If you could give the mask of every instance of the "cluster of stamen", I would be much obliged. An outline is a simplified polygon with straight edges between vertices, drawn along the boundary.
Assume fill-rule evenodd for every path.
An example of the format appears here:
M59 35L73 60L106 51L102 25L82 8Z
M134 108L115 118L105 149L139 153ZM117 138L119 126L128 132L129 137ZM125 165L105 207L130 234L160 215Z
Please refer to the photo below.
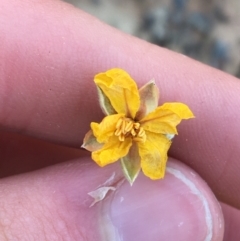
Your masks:
M145 142L146 138L146 135L144 130L140 125L140 123L136 122L135 123L132 119L123 117L119 119L116 125L116 128L115 135L118 136L118 137L120 141L124 141L126 137L132 137L133 141L140 142Z

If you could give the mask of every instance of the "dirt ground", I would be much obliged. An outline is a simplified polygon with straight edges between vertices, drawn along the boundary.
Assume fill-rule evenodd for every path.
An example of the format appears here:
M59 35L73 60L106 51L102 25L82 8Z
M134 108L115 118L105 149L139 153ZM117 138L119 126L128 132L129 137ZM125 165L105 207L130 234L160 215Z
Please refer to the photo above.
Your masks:
M65 0L68 2L95 16L105 22L127 33L144 39L148 41L184 54L217 68L227 72L240 78L240 0L157 0Z

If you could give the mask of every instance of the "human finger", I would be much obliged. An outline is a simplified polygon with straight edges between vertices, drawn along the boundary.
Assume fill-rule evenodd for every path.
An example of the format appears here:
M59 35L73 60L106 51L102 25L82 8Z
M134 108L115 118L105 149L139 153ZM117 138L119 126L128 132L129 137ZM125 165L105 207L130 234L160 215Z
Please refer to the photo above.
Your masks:
M0 180L0 236L1 240L17 239L24 240L57 240L61 239L76 240L120 240L125 241L136 240L169 240L200 241L205 240L218 241L222 240L224 227L222 215L219 205L211 191L198 175L179 162L170 161L165 179L160 181L152 181L141 175L132 187L126 182L118 165L114 165L103 168L97 167L86 159L81 161L75 161L64 163L31 173L19 175ZM99 201L95 205L93 196ZM87 194L91 193L92 197Z
M236 78L200 64L183 56L152 45L117 31L69 5L55 1L43 1L33 5L27 1L20 1L11 0L7 2L2 1L0 10L2 23L0 27L1 44L0 59L1 64L0 93L0 124L2 128L12 130L66 145L80 146L83 136L89 128L89 122L100 120L102 116L98 107L96 93L92 80L93 76L97 73L113 67L120 67L127 70L140 85L154 77L160 89L162 101L180 101L190 105L197 119L182 124L179 133L170 152L172 156L186 163L196 170L209 184L220 199L235 206L240 208L240 196L238 189L240 182L240 176L238 175L240 150L238 144L240 114L236 111L240 105L239 95L240 83Z
M0 178L4 177L32 171L61 162L67 161L67 160L81 157L88 154L86 152L79 149L61 146L57 145L34 138L27 136L22 135L12 132L0 131Z
M221 205L224 217L225 222L224 241L233 241L240 240L240 232L239 228L240 222L240 210L223 203L221 203Z

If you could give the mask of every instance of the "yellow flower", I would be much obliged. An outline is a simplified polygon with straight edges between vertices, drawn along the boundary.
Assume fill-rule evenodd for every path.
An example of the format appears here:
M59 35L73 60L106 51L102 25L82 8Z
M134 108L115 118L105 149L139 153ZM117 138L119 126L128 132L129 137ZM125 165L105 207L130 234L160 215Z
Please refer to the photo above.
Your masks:
M132 184L141 170L147 176L152 179L159 179L164 177L167 159L167 153L170 147L172 138L177 132L176 126L184 119L194 118L194 116L190 109L184 104L180 103L166 103L161 106L158 106L159 91L153 80L151 81L138 90L137 86L133 79L122 69L115 68L96 75L94 81L98 90L100 105L106 116L101 123L91 122L91 129L86 135L84 139L83 147L92 152L92 158L98 165L102 167L108 164L121 160L124 173L129 182Z

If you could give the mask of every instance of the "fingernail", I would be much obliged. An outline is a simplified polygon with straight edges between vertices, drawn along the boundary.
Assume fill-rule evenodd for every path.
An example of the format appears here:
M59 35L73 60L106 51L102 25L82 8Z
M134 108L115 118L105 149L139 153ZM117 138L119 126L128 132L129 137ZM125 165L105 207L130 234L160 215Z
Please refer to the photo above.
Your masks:
M188 241L205 241L220 240L223 235L223 219L220 207L216 199L207 185L199 176L184 165L176 162L169 162L166 175L164 179L156 181L150 180L142 175L140 175L132 187L126 182L120 186L111 194L111 198L106 199L101 206L100 216L101 238L105 241L144 241L149 240Z

